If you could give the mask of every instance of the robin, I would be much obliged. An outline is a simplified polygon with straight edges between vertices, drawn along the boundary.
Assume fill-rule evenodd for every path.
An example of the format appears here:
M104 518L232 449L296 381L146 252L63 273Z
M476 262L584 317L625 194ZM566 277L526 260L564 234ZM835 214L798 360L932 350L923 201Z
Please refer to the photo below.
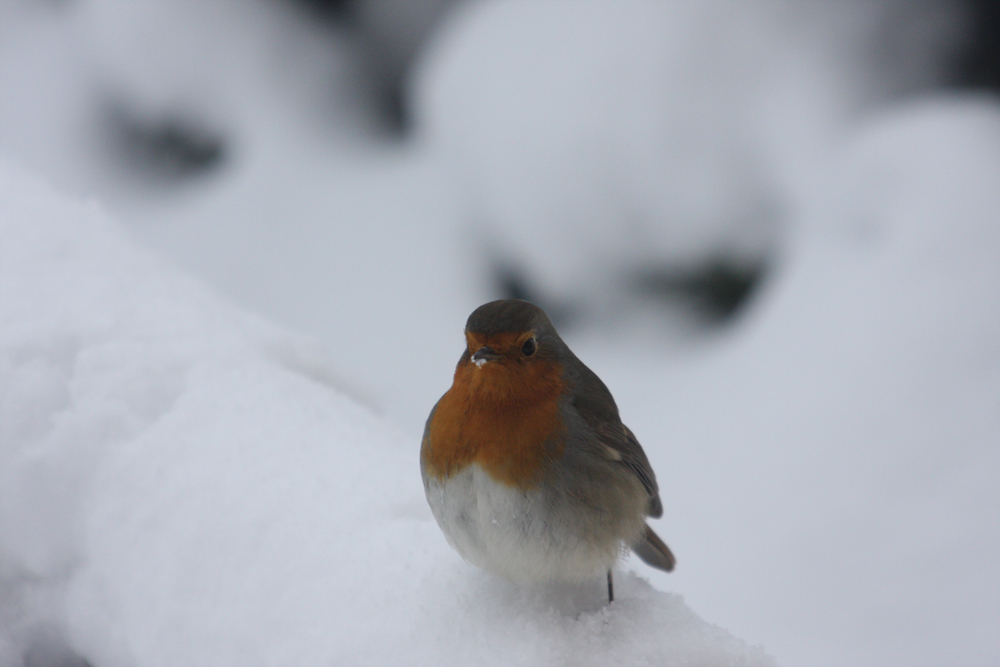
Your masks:
M428 501L436 520L452 546L469 562L518 582L582 581L607 572L609 602L613 600L612 569L629 547L648 565L670 572L676 560L668 547L645 522L645 518L663 515L655 475L638 440L621 421L615 401L604 383L570 351L542 309L523 300L509 299L490 302L472 312L465 327L466 348L457 365L452 386L434 406L426 423L421 448L421 470Z

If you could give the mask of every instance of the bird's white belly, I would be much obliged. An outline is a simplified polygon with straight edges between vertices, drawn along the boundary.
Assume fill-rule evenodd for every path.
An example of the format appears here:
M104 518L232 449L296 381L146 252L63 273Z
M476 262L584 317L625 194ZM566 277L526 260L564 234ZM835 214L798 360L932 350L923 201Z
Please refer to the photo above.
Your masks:
M602 573L615 564L622 554L621 539L598 538L592 531L586 530L587 518L565 498L552 497L535 490L525 491L499 484L477 465L473 464L442 482L432 478L425 478L425 488L429 504L439 525L453 547L467 560L476 565L516 581L528 582L551 581L581 581Z

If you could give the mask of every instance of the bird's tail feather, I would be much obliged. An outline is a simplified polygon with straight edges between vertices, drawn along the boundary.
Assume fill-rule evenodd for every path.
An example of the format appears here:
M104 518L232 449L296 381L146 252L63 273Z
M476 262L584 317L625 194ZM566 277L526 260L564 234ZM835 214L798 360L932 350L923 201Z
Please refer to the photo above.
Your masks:
M647 524L643 535L639 542L633 546L633 552L641 558L644 562L653 567L669 572L675 568L676 560L669 548Z

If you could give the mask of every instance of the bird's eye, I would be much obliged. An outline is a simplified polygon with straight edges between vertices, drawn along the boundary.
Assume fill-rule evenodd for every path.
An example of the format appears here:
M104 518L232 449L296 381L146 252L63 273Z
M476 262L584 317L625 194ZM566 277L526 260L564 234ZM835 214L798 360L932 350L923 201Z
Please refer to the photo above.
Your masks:
M530 356L534 353L536 349L536 345L535 338L533 337L525 341L522 347L522 353L526 356Z

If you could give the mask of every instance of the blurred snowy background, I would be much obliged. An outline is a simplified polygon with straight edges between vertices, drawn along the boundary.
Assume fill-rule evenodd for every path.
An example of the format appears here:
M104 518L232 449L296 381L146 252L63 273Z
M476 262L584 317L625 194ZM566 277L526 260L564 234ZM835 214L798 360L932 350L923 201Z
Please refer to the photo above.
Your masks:
M1000 1L960 0L0 0L0 667L181 664L537 664L634 663L766 664L766 657L684 614L687 609L788 665L1000 665L1000 100ZM566 619L464 565L446 546L422 500L416 461L423 418L450 382L468 312L486 300L507 296L532 299L550 311L570 345L608 384L657 471L666 510L657 529L679 557L669 577L629 560L619 609Z

